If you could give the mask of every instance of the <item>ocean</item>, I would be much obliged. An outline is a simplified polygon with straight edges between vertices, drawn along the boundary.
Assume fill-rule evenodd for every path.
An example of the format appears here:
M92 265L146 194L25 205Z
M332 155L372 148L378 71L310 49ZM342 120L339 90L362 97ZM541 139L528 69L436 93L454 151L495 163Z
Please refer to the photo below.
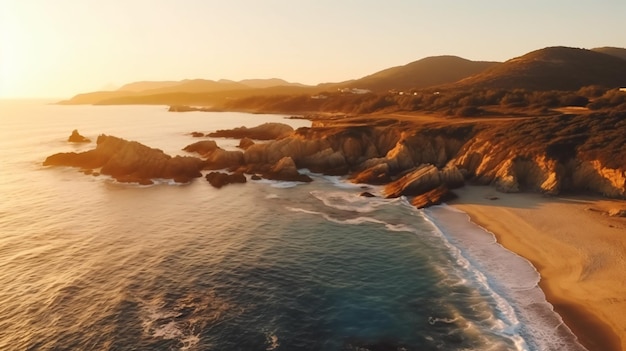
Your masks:
M502 248L490 233L471 223L465 214L445 205L425 210L414 209L407 200L359 197L364 188L340 178L310 173L313 183L254 181L214 189L203 177L182 185L163 180L149 186L117 183L109 177L86 175L73 168L41 166L46 157L57 152L84 151L93 148L98 134L113 135L161 149L171 155L185 155L181 148L198 140L188 134L278 121L297 127L310 125L310 121L275 115L194 112L170 113L165 106L61 106L39 101L0 101L0 350L469 350L583 350L537 286L540 277L528 261ZM66 141L73 128L95 141L89 144L72 145ZM238 140L216 139L222 148L235 149ZM367 190L379 195L377 186Z

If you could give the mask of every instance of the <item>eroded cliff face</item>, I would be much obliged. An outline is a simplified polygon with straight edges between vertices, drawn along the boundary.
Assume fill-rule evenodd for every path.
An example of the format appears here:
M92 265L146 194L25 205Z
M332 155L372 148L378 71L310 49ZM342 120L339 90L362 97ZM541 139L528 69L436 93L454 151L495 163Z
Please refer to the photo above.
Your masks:
M622 198L626 197L626 145L623 140L626 136L626 114L615 114L607 116L596 115L556 117L556 122L538 119L515 123L505 128L486 129L467 142L452 161L456 166L467 171L470 179L479 184L493 184L499 190L505 192L532 191L554 195L565 192L589 192L610 197ZM520 137L515 131L516 126L520 128L520 134L534 134ZM536 130L529 128L534 126Z

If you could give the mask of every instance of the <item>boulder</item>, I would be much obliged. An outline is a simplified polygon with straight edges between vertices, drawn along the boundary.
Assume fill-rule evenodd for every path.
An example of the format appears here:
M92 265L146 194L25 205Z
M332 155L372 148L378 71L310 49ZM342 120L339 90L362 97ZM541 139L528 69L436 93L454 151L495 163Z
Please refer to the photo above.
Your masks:
M441 204L441 203L455 199L458 196L452 192L444 185L441 185L437 187L420 195L414 197L411 202L415 207L419 208L423 208L427 207Z
M246 138L241 139L239 143L238 147L244 150L255 144L253 140L249 138L245 137Z
M213 187L220 188L228 184L237 183L246 183L247 180L244 174L240 172L238 172L231 174L220 172L209 172L205 177L206 179Z
M305 175L299 173L295 164L295 163L291 157L285 157L280 160L275 165L271 167L269 171L264 173L264 178L274 180L290 181L311 182L312 180L309 176Z
M217 170L218 169L235 169L244 164L242 151L228 151L218 147L215 141L209 140L204 140L186 146L183 151L194 152L199 154L206 159L205 169Z
M209 154L213 152L219 148L216 142L212 140L202 140L184 147L183 150L189 152L197 153L203 156Z
M205 169L210 169L214 170L219 169L229 169L233 170L238 168L244 164L244 159L242 151L227 151L219 148L207 156Z
M389 167L387 163L379 163L353 175L351 181L355 183L363 183L380 185L381 184L388 184L391 180Z
M406 196L418 195L435 188L442 184L439 170L434 165L428 164L424 164L412 171L407 173L395 181L390 183L385 186L384 191L387 197L393 198L405 195Z
M87 143L91 142L91 140L79 134L79 133L76 129L72 131L72 132L68 139L68 142L79 143Z

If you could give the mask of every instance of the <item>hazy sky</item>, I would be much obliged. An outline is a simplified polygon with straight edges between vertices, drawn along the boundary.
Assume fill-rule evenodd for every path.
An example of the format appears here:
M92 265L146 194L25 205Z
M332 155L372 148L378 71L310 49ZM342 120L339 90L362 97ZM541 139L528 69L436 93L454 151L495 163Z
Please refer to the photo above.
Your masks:
M392 66L402 65L428 56L451 54L474 60L503 61L542 47L560 45L588 48L603 46L626 47L626 0L565 1L557 0L516 1L502 0L397 0L218 0L0 0L0 97L67 97L82 92L114 89L128 82L144 80L178 80L187 78L222 79L269 78L276 77L309 84L358 78Z

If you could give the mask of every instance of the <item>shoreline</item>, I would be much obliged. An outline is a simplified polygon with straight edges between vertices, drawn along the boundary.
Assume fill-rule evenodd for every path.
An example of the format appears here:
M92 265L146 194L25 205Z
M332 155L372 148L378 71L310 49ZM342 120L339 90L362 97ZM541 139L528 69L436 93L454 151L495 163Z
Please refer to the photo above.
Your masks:
M494 188L486 186L467 186L454 190L460 197L448 204L468 214L472 222L493 233L499 243L507 249L529 260L541 276L540 287L548 300L569 328L589 351L613 351L626 350L626 269L626 218L609 217L605 213L612 208L626 209L626 201L591 197L545 197L540 194L512 193L497 193Z

